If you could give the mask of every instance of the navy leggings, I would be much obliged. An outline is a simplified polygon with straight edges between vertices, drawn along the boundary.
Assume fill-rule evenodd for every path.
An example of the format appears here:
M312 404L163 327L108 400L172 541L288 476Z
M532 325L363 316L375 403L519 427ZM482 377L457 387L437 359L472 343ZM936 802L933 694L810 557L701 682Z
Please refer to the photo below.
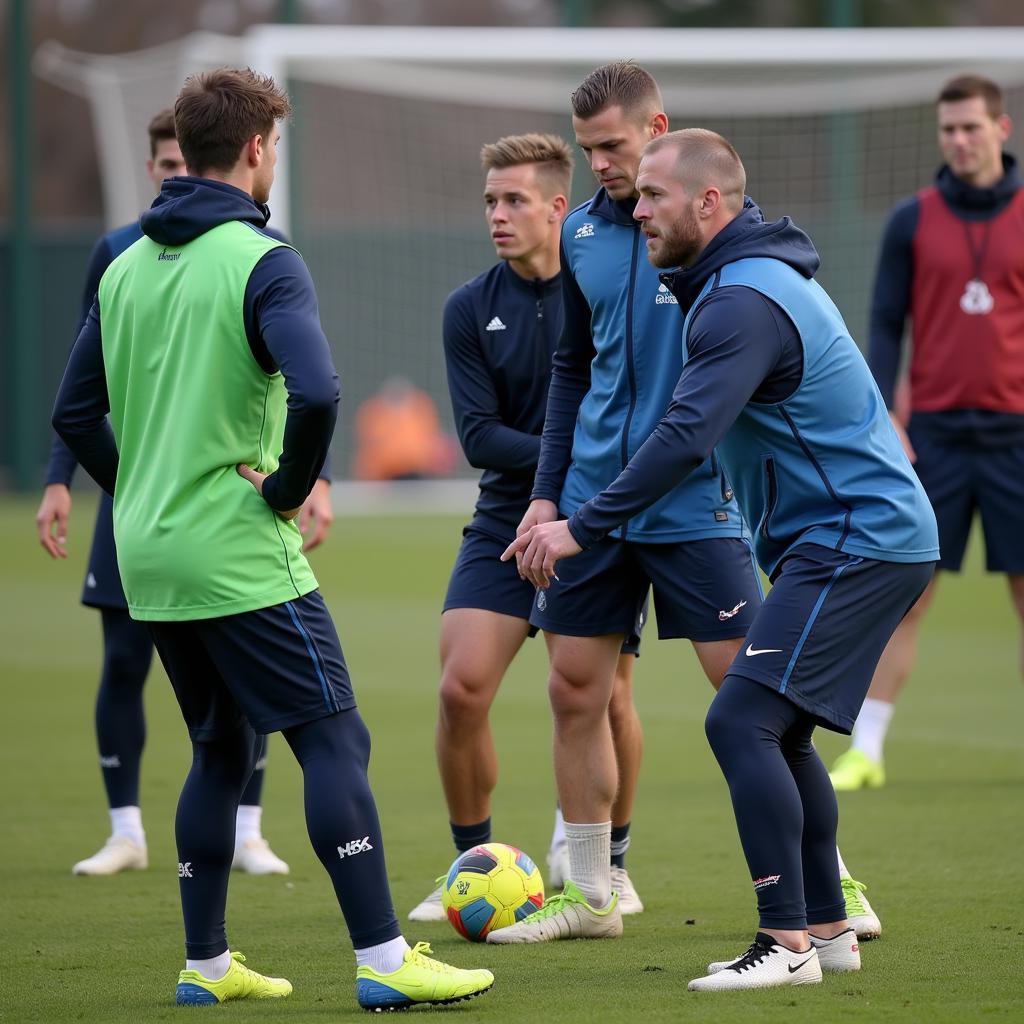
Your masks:
M315 851L330 876L355 948L364 948L398 937L401 933L390 896L378 818L367 775L371 738L357 710L353 708L285 730L285 737L303 771L306 826ZM257 756L257 736L241 718L236 730L212 740L193 741L193 763L180 797L176 821L180 885L188 959L209 959L228 949L225 926L227 889L234 844L235 809Z
M728 783L740 837L756 893L761 927L802 930L809 925L843 920L847 916L839 878L836 844L838 805L828 774L811 741L816 720L772 689L744 677L729 674L711 705L705 723L707 737Z

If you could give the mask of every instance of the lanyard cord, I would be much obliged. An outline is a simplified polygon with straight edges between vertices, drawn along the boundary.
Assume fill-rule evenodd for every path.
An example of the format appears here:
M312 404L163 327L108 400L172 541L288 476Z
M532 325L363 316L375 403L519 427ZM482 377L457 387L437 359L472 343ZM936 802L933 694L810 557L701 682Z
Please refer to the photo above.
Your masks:
M962 221L968 246L973 264L972 280L978 281L982 280L981 273L988 247L991 233L992 220L985 220L983 227L983 232L980 244L976 246L974 237L971 230L971 222Z

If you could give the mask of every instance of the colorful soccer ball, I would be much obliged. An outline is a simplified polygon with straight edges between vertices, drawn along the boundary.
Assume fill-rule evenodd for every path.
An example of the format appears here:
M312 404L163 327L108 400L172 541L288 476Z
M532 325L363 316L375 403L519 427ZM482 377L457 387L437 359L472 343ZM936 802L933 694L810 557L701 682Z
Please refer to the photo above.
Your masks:
M484 941L490 931L514 924L540 908L544 901L543 879L534 862L519 849L502 843L486 843L462 853L451 866L442 888L442 903L449 921L460 934L471 941Z

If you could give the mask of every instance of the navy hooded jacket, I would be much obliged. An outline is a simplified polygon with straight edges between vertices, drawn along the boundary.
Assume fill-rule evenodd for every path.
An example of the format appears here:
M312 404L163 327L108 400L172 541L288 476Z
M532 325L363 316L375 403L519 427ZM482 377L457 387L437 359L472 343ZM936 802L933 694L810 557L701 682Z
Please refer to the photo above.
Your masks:
M243 315L247 338L255 360L268 374L281 370L288 393L288 412L281 460L277 471L264 481L263 496L273 508L283 511L302 505L323 467L337 415L338 379L320 322L315 290L306 265L294 249L282 245L268 252L252 271L245 292ZM102 353L101 312L95 300L73 348L54 410L54 426L75 457L108 493L112 493L117 467L117 452L112 433L104 418L109 410ZM270 211L248 194L226 183L197 177L178 177L165 180L154 205L139 218L142 232L160 244L180 246L228 220L238 220L263 233Z

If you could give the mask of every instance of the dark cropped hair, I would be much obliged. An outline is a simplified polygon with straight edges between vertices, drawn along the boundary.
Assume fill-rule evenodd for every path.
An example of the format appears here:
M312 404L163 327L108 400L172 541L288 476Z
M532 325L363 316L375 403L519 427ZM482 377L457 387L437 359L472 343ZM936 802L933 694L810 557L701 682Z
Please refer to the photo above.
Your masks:
M980 97L984 100L988 114L993 120L1004 114L1004 99L1002 90L996 83L982 76L970 74L956 77L946 83L938 96L937 103L954 102Z
M149 123L148 132L150 143L150 152L151 158L155 157L158 144L163 141L176 139L176 135L174 119L174 111L170 108L166 108L155 115Z
M255 135L269 136L277 122L287 117L292 110L286 94L270 77L248 69L223 68L189 77L175 103L174 116L177 137L188 170L200 174L209 170L229 170L234 167L246 142Z
M589 119L611 107L619 106L628 117L644 117L662 110L663 103L659 87L651 75L632 61L618 61L600 67L591 72L571 95L572 112L580 119Z

